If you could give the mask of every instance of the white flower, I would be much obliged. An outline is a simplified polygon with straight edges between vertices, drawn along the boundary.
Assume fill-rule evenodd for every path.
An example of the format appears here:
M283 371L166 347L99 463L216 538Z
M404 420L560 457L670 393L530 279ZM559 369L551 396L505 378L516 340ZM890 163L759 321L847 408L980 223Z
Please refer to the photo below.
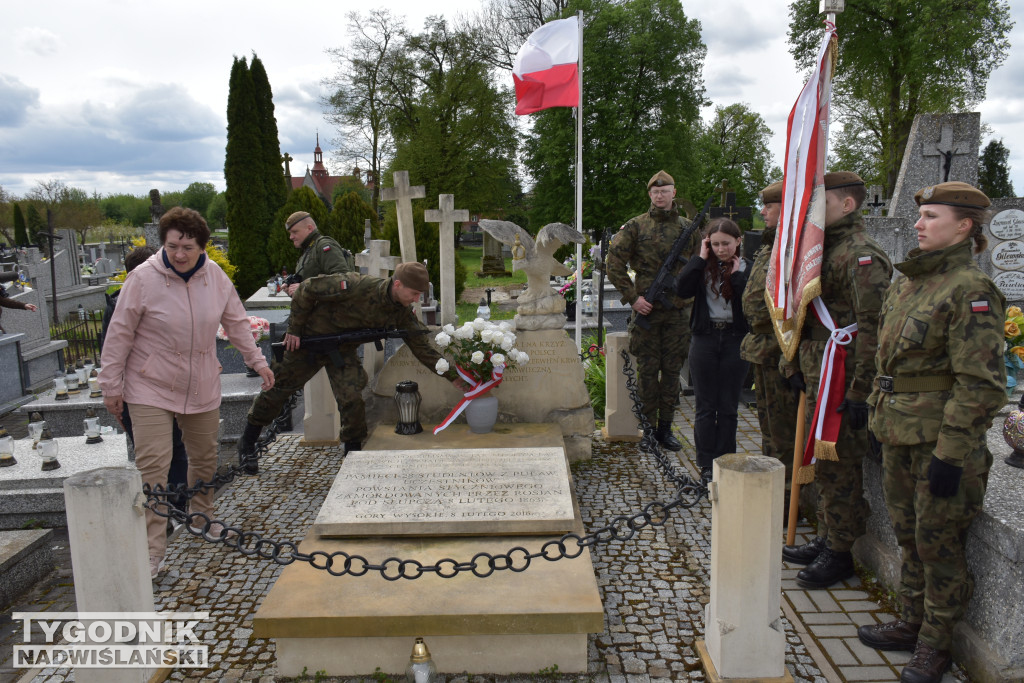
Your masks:
M448 361L444 358L440 358L437 362L435 366L435 370L438 374L442 374L448 371L450 367Z
M505 356L499 353L496 353L491 356L491 362L496 366L501 365L505 365L506 360Z
M480 337L482 342L487 343L492 343L494 336L494 330L486 328L480 331Z
M484 360L484 355L483 351L478 350L474 351L470 359L473 364L478 365L482 364Z
M499 343L501 349L507 352L511 351L515 342L514 335L503 335L502 339Z
M437 334L435 338L436 343L442 348L447 347L451 343L452 339L450 335L443 331Z
M454 334L455 330L454 326L450 323L443 325L442 330L446 333L450 335Z
M519 360L516 362L520 365L524 365L528 363L530 359L526 352L519 352Z
M455 330L453 336L457 339L465 340L466 339L472 339L474 335L474 329L471 323L467 323Z
M481 330L485 329L488 323L481 318L476 318L470 325L476 330Z
M512 330L512 325L506 321L501 321L498 325L499 329L503 332L508 332Z

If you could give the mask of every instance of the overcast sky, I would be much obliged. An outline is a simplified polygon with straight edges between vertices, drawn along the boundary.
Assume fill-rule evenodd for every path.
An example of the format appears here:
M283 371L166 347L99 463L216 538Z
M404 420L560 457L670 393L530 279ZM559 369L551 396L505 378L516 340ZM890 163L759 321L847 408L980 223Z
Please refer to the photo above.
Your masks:
M0 187L21 196L42 180L55 178L91 192L144 194L155 187L163 191L180 190L193 181L209 181L222 190L227 88L233 55L260 55L273 89L282 150L293 155L292 174L300 174L311 164L317 129L330 171L347 172L331 161L333 131L322 116L319 100L322 79L336 72L325 50L345 41L345 13L352 3L239 1L151 0L53 0L43 3L3 2L4 41L0 41ZM771 150L776 164L781 165L786 117L802 85L786 44L787 4L726 0L683 0L686 15L701 21L708 53L703 72L708 98L721 106L744 101L763 116L774 132ZM1017 48L989 81L989 98L980 108L983 119L1011 150L1012 179L1018 195L1024 193L1024 51ZM410 27L419 29L430 5L404 0L386 0L380 5L406 17ZM476 10L480 0L447 0L446 13ZM1024 45L1024 22L1018 21L1010 42Z

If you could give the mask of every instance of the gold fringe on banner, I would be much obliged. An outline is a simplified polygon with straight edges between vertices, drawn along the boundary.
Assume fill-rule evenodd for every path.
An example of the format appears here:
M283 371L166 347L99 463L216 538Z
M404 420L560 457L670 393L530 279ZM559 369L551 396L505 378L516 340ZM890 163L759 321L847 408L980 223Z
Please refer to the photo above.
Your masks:
M797 483L802 486L813 482L815 478L814 468L812 464L808 466L801 466L796 474Z
M765 298L770 312L776 336L783 354L791 362L796 356L800 341L800 334L805 322L811 301L821 294L821 281L819 276L809 281L801 293L801 300L797 310L797 317L786 320L782 320L783 309L775 307L770 293L766 287L765 292Z
M816 460L838 461L839 459L835 442L820 441L816 439L814 447L814 456Z

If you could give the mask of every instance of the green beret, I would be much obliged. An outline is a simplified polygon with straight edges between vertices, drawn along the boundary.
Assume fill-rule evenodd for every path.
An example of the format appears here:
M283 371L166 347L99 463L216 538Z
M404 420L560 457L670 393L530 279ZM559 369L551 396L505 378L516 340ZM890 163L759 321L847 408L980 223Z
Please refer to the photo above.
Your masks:
M923 188L914 195L915 202L919 205L928 204L942 204L959 207L983 209L990 206L990 199L981 191L965 182L951 181Z
M781 203L782 199L782 192L783 182L779 181L771 184L762 190L760 194L763 204Z
M824 175L824 184L826 190L832 190L852 186L861 186L865 185L864 181L855 173L851 172L835 172Z
M429 290L429 278L427 268L422 263L416 262L406 262L398 264L394 272L394 278L400 281L404 286L417 291L422 292Z
M289 229L299 222L305 219L310 217L310 213L303 211L298 211L291 214L286 220L285 224L287 229Z
M659 187L666 186L674 186L675 184L674 179L663 170L661 170L651 178L647 185L648 190L655 186Z

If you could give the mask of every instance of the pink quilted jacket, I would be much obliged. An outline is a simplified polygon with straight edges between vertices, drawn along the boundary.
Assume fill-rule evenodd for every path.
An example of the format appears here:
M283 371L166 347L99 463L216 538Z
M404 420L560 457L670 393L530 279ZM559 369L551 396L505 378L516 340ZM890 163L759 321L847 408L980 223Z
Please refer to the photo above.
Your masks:
M253 339L247 314L230 280L220 267L208 258L187 283L164 263L162 249L131 273L124 284L104 341L99 378L100 388L106 396L122 395L126 402L147 405L185 414L205 412L219 407L221 401L220 366L216 353L216 334L221 323L230 341L241 353L247 365L258 370L268 365Z

